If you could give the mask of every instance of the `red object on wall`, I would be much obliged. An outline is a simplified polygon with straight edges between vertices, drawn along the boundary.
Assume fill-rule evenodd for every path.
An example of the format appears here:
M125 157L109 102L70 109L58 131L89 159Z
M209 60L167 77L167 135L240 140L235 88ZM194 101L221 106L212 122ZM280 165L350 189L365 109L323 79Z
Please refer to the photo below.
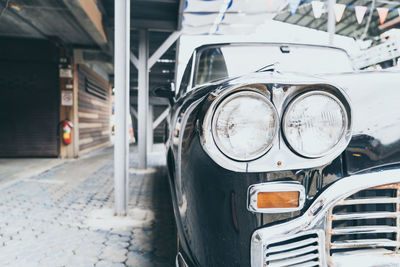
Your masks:
M62 131L62 139L64 144L67 145L71 143L71 136L73 125L69 120L64 120L61 125Z

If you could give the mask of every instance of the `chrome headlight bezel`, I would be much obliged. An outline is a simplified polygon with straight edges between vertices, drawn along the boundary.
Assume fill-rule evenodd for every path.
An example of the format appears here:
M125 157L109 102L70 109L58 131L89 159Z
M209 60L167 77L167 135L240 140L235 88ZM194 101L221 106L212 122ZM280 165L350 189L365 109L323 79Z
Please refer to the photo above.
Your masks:
M279 130L279 118L277 110L273 104L265 95L258 91L253 90L249 88L243 88L242 90L234 92L228 95L221 99L216 107L212 117L211 128L213 139L216 145L221 152L226 156L236 161L243 161L241 162L251 161L261 157L266 154L270 150L274 143L278 134ZM273 121L273 125L274 123L272 137L267 145L259 152L249 157L239 157L230 152L225 149L223 144L221 143L220 138L217 132L217 123L216 118L220 115L223 106L228 104L231 101L241 97L254 97L264 102L269 108L272 112Z
M295 170L318 167L330 163L344 151L351 140L353 120L351 103L349 98L344 89L335 84L326 82L319 79L303 80L287 84L284 79L273 79L269 76L264 79L259 79L256 84L253 77L248 83L241 80L235 80L222 86L216 87L208 94L204 96L197 126L199 131L199 140L203 149L210 158L217 164L227 170L239 172L267 172L287 170ZM258 158L248 161L241 161L235 160L222 153L218 147L213 137L212 128L212 119L217 106L227 97L232 94L245 90L257 92L268 99L274 106L277 112L279 128L272 145L266 153ZM283 115L290 102L302 94L315 90L319 90L332 94L341 101L346 110L348 116L347 129L341 141L336 145L334 150L324 156L316 158L309 158L301 155L293 151L287 143L283 135L282 126Z
M283 135L283 138L288 147L295 153L303 157L312 159L313 158L321 158L330 154L337 150L336 146L343 146L339 144L345 143L347 144L349 140L348 132L350 127L350 117L349 110L345 106L341 100L334 94L330 92L323 91L319 89L312 89L309 91L307 91L294 96L284 110L282 119L281 123L281 127ZM287 116L294 106L305 98L314 95L322 95L330 98L336 102L340 108L344 115L344 119L343 128L341 136L335 144L331 148L324 152L317 155L315 154L310 154L295 148L290 142L287 137L288 136L286 124L287 120Z

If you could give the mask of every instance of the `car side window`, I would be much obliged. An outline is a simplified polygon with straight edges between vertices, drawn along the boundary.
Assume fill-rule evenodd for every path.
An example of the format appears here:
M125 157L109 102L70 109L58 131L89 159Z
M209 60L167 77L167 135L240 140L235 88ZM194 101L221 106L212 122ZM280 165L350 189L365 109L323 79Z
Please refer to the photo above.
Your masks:
M187 64L187 65L184 72L180 85L178 93L177 98L179 98L184 95L187 91L190 81L191 71L192 69L193 55Z

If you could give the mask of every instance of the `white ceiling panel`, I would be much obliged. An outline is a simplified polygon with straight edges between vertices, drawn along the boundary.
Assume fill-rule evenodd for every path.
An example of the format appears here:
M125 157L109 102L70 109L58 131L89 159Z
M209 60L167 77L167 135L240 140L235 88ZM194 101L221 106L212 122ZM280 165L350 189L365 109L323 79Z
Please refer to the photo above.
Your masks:
M226 24L232 24L230 25L239 24L247 24L258 25L265 22L267 19L271 19L271 15L269 14L246 15L242 14L225 14L225 18L221 21Z
M217 14L200 15L194 14L190 14L185 13L184 15L183 26L189 26L194 27L199 26L197 27L208 25L209 25L210 28L214 23L215 20L217 16Z
M273 13L277 12L287 5L287 0L232 0L232 4L228 11L233 12L254 13Z
M184 8L184 12L219 12L220 8L224 4L224 0L213 0L209 1L199 0L187 0L187 4L185 10Z
M210 26L206 26L192 27L188 26L183 28L183 31L185 35L208 35L210 28Z

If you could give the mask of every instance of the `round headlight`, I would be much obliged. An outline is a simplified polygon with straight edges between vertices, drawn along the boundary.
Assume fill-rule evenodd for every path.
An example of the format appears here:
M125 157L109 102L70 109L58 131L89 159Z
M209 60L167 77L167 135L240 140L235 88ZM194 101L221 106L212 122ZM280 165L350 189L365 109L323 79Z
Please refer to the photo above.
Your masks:
M283 130L285 138L292 149L303 156L313 158L320 157L326 155L335 148L335 147L343 137L347 129L348 116L346 110L340 100L333 95L322 91L311 91L296 98L290 103L285 113L283 120Z
M232 94L224 99L218 106L213 117L212 128L213 137L220 151L230 158L241 161L246 161L255 159L266 153L270 148L277 131L278 126L277 113L272 103L262 94L252 91L241 91Z

